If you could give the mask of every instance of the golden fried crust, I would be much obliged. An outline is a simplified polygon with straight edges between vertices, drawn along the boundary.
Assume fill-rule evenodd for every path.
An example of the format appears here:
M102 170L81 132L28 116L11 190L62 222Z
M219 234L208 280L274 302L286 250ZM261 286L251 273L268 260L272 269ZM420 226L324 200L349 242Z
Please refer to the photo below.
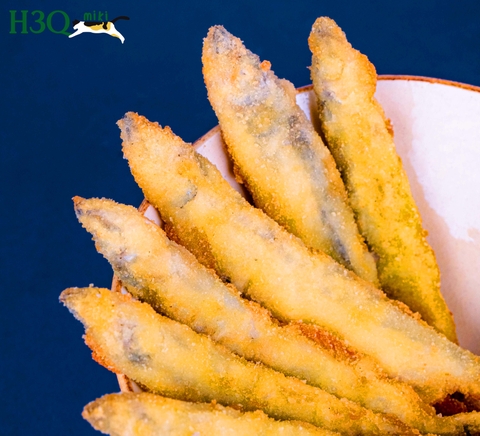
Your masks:
M307 324L300 322L298 322L292 325L294 325L307 337L320 344L325 348L330 349L337 359L349 361L353 363L358 361L362 357L360 353L347 345L333 334L312 324Z
M204 251L208 251L215 264L209 266L215 269L219 275L234 284L239 290L265 306L278 318L284 321L295 320L319 325L348 341L352 347L376 359L387 373L414 386L428 402L443 399L447 394L459 391L466 395L479 393L480 364L478 357L460 348L421 321L410 316L387 299L383 293L320 253L312 253L296 238L284 230L260 211L253 208L232 189L212 164L196 153L191 147L154 124L149 124L137 115L128 114L119 123L122 129L123 149L133 174L148 200L175 229L175 233L185 247L201 258Z
M378 257L377 268L382 289L391 297L404 302L415 312L420 313L423 319L453 341L457 342L453 319L440 292L440 276L434 253L428 244L419 213L412 196L408 180L400 159L396 154L391 125L374 96L376 85L376 71L365 55L352 48L341 29L330 18L321 17L314 23L309 39L309 44L313 55L311 73L319 109L319 113L323 134L342 174L359 227L369 246Z
M125 393L123 394L110 394L96 400L85 407L82 416L97 430L113 436L152 436L161 434L167 436L215 435L250 436L254 435L263 436L333 436L338 434L299 421L275 421L259 410L252 412L242 412L213 403L191 403L171 399L148 393L141 393L135 394Z
M295 378L289 378L266 367L248 362L236 356L223 347L214 343L207 337L196 333L186 326L156 314L150 306L106 289L94 288L66 290L61 296L61 300L85 326L89 344L95 344L95 354L101 357L101 361L110 363L124 374L149 390L169 397L190 401L216 401L225 405L240 405L247 410L261 409L275 419L300 420L335 431L351 434L419 434L389 415L376 414L349 401L337 398L317 388L312 387Z
M358 231L342 180L330 153L301 109L296 103L296 91L290 82L278 79L270 69L269 61L260 62L259 58L245 48L241 41L219 25L210 29L203 48L203 71L210 101L217 115L238 179L246 184L257 206L312 248L322 250L364 279L373 283L378 283L375 262Z
M369 358L354 350L332 334L312 324L289 325L281 327L269 312L254 302L243 299L232 285L225 285L212 271L205 268L184 248L168 240L162 229L147 219L136 208L119 204L107 199L83 199L76 196L74 200L76 214L83 226L93 235L98 251L108 259L114 269L116 275L135 297L150 304L157 311L189 326L195 331L207 334L214 340L247 359L256 362L261 362L287 375L295 376L340 397L345 397L374 411L393 414L409 425L426 431L435 432L451 428L440 423L434 415L434 409L426 406L409 386L387 378ZM305 338L303 333L314 341Z
M476 411L478 412L462 413L447 418L463 425L468 435L473 436L480 436L480 412Z

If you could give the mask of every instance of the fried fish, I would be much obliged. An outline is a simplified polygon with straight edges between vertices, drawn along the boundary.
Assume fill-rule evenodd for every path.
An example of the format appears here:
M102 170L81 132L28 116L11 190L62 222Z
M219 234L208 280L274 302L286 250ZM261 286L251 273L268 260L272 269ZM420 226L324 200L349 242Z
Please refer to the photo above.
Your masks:
M283 420L298 420L346 434L419 434L391 415L377 414L345 399L340 399L320 389L307 385L298 379L286 376L262 365L249 362L233 354L224 347L214 343L209 337L197 333L185 325L158 314L147 304L136 301L130 296L105 289L90 287L66 289L61 295L61 300L84 325L86 330L85 341L92 350L95 359L110 370L124 374L152 393L186 401L206 402L215 401L226 406L239 405L247 411L260 409L273 418Z
M395 150L392 128L381 107L374 97L377 79L375 69L368 59L350 45L341 29L330 18L320 17L314 24L309 39L309 45L313 54L311 74L317 99L322 132L342 174L359 227L369 246L378 257L377 267L381 288L392 298L402 301L413 311L419 313L426 322L448 337L452 342L457 342L453 318L440 291L440 276L434 253L427 241L421 218L411 193L409 182L400 159Z
M128 113L119 123L122 133L124 154L128 160L133 175L149 202L155 206L170 229L170 233L193 253L204 264L215 269L221 278L234 284L239 291L262 304L281 320L295 320L318 325L329 330L361 352L374 358L390 376L411 384L427 402L431 403L457 391L467 395L479 395L480 363L478 357L456 345L422 321L416 318L401 304L390 300L379 290L369 283L360 279L325 254L311 252L299 239L287 232L262 212L254 208L228 185L216 168L169 130L134 113Z
M203 71L209 99L218 117L221 129L238 178L244 183L252 195L255 204L310 247L323 251L364 279L374 283L378 283L375 261L359 233L348 199L344 185L332 156L311 123L296 102L296 91L291 83L276 77L267 61L261 62L257 56L246 49L240 40L229 33L220 25L210 29L203 48Z
M74 197L75 211L80 222L93 235L97 250L105 256L112 266L117 277L133 296L148 303L158 312L187 325L197 332L206 334L235 353L251 361L260 362L287 375L294 376L339 397L344 397L374 411L392 414L407 424L422 431L441 434L454 432L456 426L437 417L433 408L426 405L410 386L388 378L371 359L351 349L327 332L311 325L299 324L280 326L265 309L254 302L243 299L232 285L226 285L209 269L200 264L195 257L184 248L169 240L161 228L143 216L137 209L106 199L85 199ZM307 339L302 333L309 334L316 342Z
M158 435L173 436L212 435L250 436L254 435L263 436L333 436L338 434L304 423L296 421L275 421L259 410L252 412L243 412L213 403L190 403L163 397L149 393L125 393L106 395L85 406L82 416L97 430L112 436L153 436Z

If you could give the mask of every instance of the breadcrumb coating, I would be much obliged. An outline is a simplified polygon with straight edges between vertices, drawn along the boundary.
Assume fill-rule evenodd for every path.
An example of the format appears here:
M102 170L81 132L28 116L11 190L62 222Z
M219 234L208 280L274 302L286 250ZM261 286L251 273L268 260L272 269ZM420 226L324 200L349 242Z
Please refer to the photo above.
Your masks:
M331 430L354 435L367 434L374 435L389 434L420 434L395 418L385 414L377 414L345 399L340 399L320 389L310 386L295 378L286 376L262 365L249 362L235 355L224 347L214 343L208 336L201 335L184 325L158 314L147 304L135 300L130 296L100 288L69 288L61 294L61 300L84 325L86 330L86 342L96 355L149 391L172 398L189 401L204 402L216 401L226 406L238 405L248 411L260 409L273 418L283 420L298 420Z
M342 174L360 230L369 246L378 257L377 265L381 288L392 298L402 301L414 311L419 313L426 322L457 344L454 320L440 292L440 275L434 252L427 242L420 215L411 193L409 182L394 144L392 127L374 96L377 81L375 68L364 55L352 48L341 29L330 18L320 17L314 24L309 39L309 45L313 55L311 73L314 88L317 98L322 132Z
M257 56L246 49L240 40L220 26L210 28L203 47L203 71L209 99L218 117L223 136L234 165L238 179L244 183L252 195L255 205L298 237L308 246L323 251L367 281L378 283L375 261L359 233L348 199L344 185L331 154L301 109L296 103L296 91L291 83L276 77L267 61L261 62Z
M109 260L117 276L133 296L148 303L158 312L187 325L197 332L206 334L235 353L249 360L262 363L284 374L297 377L338 397L344 397L376 412L390 413L409 425L425 432L442 433L454 431L455 426L448 425L435 416L435 410L423 403L411 387L388 378L372 360L353 349L326 331L310 324L298 323L282 326L263 308L254 302L243 299L232 285L226 285L209 269L200 264L193 255L184 248L169 240L161 228L143 216L137 209L106 199L85 199L74 197L75 211L80 222L93 235L97 250Z
M228 185L216 168L168 129L163 128L134 113L128 113L119 123L123 140L123 150L135 179L143 191L145 196L159 211L164 221L173 229L177 239L203 263L215 269L221 278L234 284L239 291L262 304L281 320L295 320L316 324L329 330L349 343L352 347L374 358L389 375L410 384L429 402L443 399L446 395L457 391L467 394L479 394L480 365L478 357L456 345L422 321L411 316L372 285L360 279L324 254L310 252L299 239L287 232L262 212L254 208Z

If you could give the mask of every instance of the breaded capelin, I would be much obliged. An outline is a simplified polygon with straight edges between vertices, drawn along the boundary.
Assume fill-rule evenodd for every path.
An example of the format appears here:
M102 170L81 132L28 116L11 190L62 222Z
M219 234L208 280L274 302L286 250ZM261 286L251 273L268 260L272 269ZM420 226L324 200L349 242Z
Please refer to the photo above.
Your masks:
M463 426L467 434L472 436L476 436L480 435L480 412L476 411L466 413L461 413L447 418L455 421Z
M277 436L331 436L340 434L328 431L303 422L293 421L276 421L269 417L259 410L252 412L242 412L219 404L186 402L163 397L149 393L124 393L106 395L88 404L81 415L97 430L112 436L152 436L156 435L171 436L213 435L234 436Z
M267 311L254 302L243 299L232 285L226 285L210 270L201 265L193 255L184 248L169 240L161 228L143 216L137 209L106 199L85 199L74 197L75 211L80 222L93 236L97 250L110 262L118 278L133 296L150 304L155 310L189 326L197 332L207 334L214 340L242 357L255 362L259 361L287 375L298 377L339 397L344 397L374 411L393 414L407 424L424 432L439 433L450 433L456 430L454 426L435 416L434 409L424 404L411 387L387 378L369 358L356 353L324 331L314 330L315 338L321 337L323 342L315 343L300 333L309 326L303 325L278 326Z
M324 136L343 177L359 227L369 246L378 257L377 267L381 287L390 297L401 301L420 314L424 320L453 341L457 342L453 318L440 291L440 276L434 253L427 241L419 212L412 196L408 179L394 145L392 128L381 107L374 97L377 78L375 68L366 57L352 47L341 30L332 19L323 17L316 20L309 38L310 49L313 53L311 75L318 102L319 116Z
M331 154L300 107L296 103L296 91L291 83L276 77L267 61L261 62L258 57L245 48L240 39L236 38L219 25L210 29L203 46L203 71L209 99L217 115L228 152L232 158L237 176L246 186L252 195L255 204L292 233L301 238L306 245L323 251L367 281L378 283L375 261L359 233L342 179Z
M198 334L187 326L156 313L150 305L134 300L130 295L99 288L71 288L64 291L60 298L76 318L84 324L86 330L85 341L92 350L94 359L112 371L124 374L144 388L154 393L181 400L203 402L215 401L226 406L241 405L246 411L259 409L275 419L304 421L317 426L347 434L419 434L391 415L377 414L345 399L340 399L320 389L308 385L298 379L286 376L260 364L255 364L238 357L222 346L214 343L208 336Z
M458 391L466 395L480 394L480 358L456 345L422 321L414 317L399 303L393 302L371 284L358 278L325 254L312 252L297 238L285 230L259 210L254 208L229 186L215 167L168 128L163 128L134 113L128 113L118 124L122 130L123 150L135 179L150 203L154 205L170 228L170 232L204 264L215 269L221 278L234 284L239 291L262 304L281 320L296 320L319 325L329 330L348 342L354 348L374 358L388 374L412 385L428 403L440 400L448 394Z

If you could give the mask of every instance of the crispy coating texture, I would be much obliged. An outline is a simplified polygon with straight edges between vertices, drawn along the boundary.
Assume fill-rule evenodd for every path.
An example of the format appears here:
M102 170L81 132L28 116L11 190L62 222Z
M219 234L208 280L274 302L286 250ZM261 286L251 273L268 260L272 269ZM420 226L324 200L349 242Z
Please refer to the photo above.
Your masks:
M423 228L421 218L411 193L409 182L400 159L395 150L391 125L374 96L376 85L376 73L374 67L365 56L352 48L341 29L330 18L320 17L314 24L309 39L310 48L313 53L311 75L318 102L319 114L323 133L345 181L351 204L356 215L360 230L372 250L378 257L378 273L382 289L392 298L402 301L427 322L454 342L457 342L453 318L440 292L440 276L434 253L426 240L426 232Z
M270 69L270 64L266 61L261 63L258 57L246 49L240 40L220 26L211 27L203 47L203 71L209 99L218 117L222 133L235 166L239 180L243 181L251 193L256 206L262 209L271 217L301 239L308 246L323 251L367 281L378 283L375 260L367 248L357 227L344 185L332 156L311 123L296 102L296 91L290 82L278 79Z
M250 436L254 435L263 436L332 436L340 434L315 427L309 424L296 421L275 421L259 410L252 412L241 412L231 408L212 403L190 403L163 397L149 393L125 393L106 395L85 406L82 416L97 430L112 436L152 436L156 435L171 436L213 435L236 436Z
M345 399L340 399L320 389L312 387L295 378L290 378L260 364L254 364L238 357L206 336L198 334L186 326L156 313L148 304L137 301L129 296L101 288L69 288L61 294L61 300L86 327L86 342L101 363L106 363L108 368L124 374L151 392L182 400L202 402L216 401L226 406L239 405L246 410L261 409L271 417L282 420L300 420L334 431L349 434L420 434L390 415L377 414Z
M133 296L150 304L155 310L189 326L197 332L207 334L214 340L247 359L255 362L259 361L285 374L297 377L340 397L345 397L377 412L390 413L409 425L424 432L441 433L452 432L455 428L435 416L434 409L423 403L411 387L387 378L370 359L351 349L338 339L324 330L312 325L302 324L279 326L267 311L254 302L243 299L233 286L224 284L213 271L203 267L190 252L168 239L161 228L143 216L137 209L105 199L85 199L74 197L75 211L80 222L93 235L97 250L105 256L114 269L115 273ZM301 333L305 333L316 342L309 340Z
M285 320L296 320L320 325L346 340L352 347L375 358L389 375L409 383L429 402L443 399L446 394L458 391L466 394L479 394L480 365L479 358L457 346L422 321L411 316L372 285L360 279L324 254L311 252L294 236L287 232L263 213L246 202L221 176L217 169L167 128L163 128L134 113L128 113L119 123L122 133L124 154L129 162L132 173L147 198L159 211L164 219L174 230L176 237L205 264L215 269L223 279L231 282L243 293L260 302L278 318Z
M462 413L452 416L448 418L464 426L466 433L470 436L480 436L480 412L475 411L468 413Z

